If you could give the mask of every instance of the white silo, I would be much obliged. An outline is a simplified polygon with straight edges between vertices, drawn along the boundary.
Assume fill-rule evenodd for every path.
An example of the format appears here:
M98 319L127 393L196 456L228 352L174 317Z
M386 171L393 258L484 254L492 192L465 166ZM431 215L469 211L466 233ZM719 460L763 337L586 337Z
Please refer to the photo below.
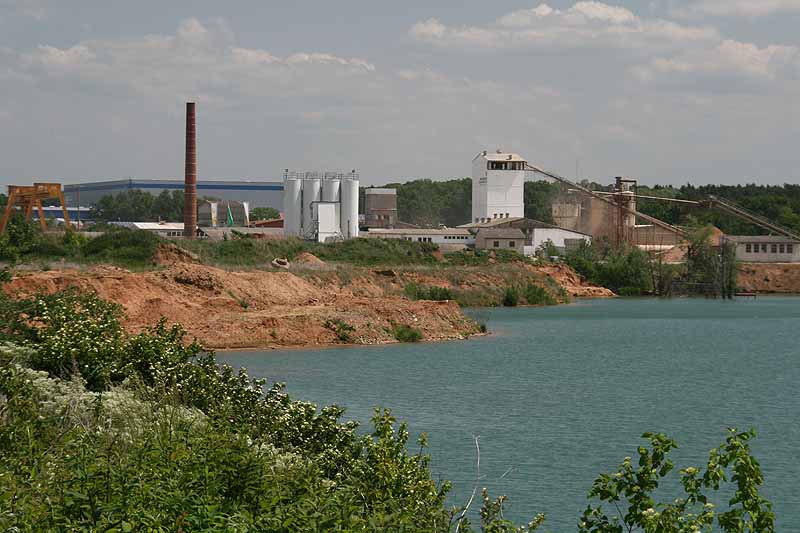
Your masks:
M334 174L335 175L326 176L322 183L322 201L327 202L339 202L341 178Z
M303 180L302 208L302 235L306 238L314 238L317 229L314 217L314 203L321 201L321 179L316 175L312 175Z
M341 212L340 219L342 236L346 239L355 238L359 235L358 217L359 205L359 180L354 177L343 179L341 183Z
M300 231L302 207L301 201L302 187L302 181L294 177L287 176L284 181L284 234L288 236L300 236Z

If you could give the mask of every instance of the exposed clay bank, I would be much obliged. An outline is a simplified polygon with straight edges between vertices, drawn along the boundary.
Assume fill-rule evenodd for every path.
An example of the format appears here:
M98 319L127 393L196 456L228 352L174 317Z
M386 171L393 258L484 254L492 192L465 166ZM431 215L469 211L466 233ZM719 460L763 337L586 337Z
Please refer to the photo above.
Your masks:
M465 316L456 302L412 301L403 296L403 289L407 283L434 285L482 294L502 291L509 284L536 283L573 296L611 296L610 291L584 284L570 269L562 265L537 267L526 264L501 264L482 267L355 268L348 266L299 269L291 272L262 270L232 271L186 262L176 262L156 270L134 272L110 266L20 273L4 288L10 295L23 296L42 291L52 292L70 287L94 291L102 298L119 303L126 313L125 327L133 333L154 323L162 316L185 327L189 334L211 349L301 347L322 346L346 343L369 345L396 343L394 329L401 324L420 331L423 340L430 341L465 339L480 332L479 324ZM342 338L341 324L347 325L346 338Z

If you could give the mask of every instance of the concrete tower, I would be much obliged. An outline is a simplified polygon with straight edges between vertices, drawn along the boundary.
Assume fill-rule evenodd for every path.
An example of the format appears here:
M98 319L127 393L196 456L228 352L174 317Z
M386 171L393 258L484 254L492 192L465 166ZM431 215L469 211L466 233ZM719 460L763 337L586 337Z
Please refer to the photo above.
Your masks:
M524 217L524 186L526 161L517 154L503 152L499 150L495 152L482 151L473 159L472 180L472 222L480 222L485 219Z

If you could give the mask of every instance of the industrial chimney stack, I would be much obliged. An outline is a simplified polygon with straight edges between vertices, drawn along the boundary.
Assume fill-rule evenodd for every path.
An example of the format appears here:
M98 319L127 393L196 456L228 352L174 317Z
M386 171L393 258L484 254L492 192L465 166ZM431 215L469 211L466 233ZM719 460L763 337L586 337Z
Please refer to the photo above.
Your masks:
M186 102L186 109L185 163L184 208L184 238L191 239L195 237L197 222L197 168L196 135L195 106L195 102Z

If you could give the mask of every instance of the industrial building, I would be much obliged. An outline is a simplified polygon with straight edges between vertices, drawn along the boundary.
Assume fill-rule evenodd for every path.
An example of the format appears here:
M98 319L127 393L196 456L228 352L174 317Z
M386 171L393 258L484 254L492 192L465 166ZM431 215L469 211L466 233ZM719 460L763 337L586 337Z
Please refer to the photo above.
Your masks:
M283 202L285 235L298 237L319 242L355 238L359 237L359 178L355 170L349 173L327 172L291 172L287 170L284 176L284 195Z
M91 222L91 209L87 207L67 207L67 213L72 224L81 224ZM46 219L55 221L58 223L64 223L63 210L61 206L43 206L42 210ZM34 210L31 217L35 220L38 220L39 216L38 210Z
M363 236L370 238L397 239L415 242L437 244L442 251L457 251L468 247L472 247L475 243L475 238L472 232L464 228L449 228L433 229L411 228L370 228Z
M263 181L251 181L197 180L197 194L199 198L205 197L228 201L239 201L246 200L251 208L260 207L269 207L281 210L283 199L283 184L279 182ZM184 190L185 184L183 180L173 179L123 179L64 185L64 195L68 206L82 205L87 206L93 206L104 196L117 194L132 190L140 190L156 195L164 191Z
M184 223L158 222L117 222L113 221L108 224L120 227L136 230L148 231L164 238L179 238L183 237L184 231Z
M493 153L486 151L481 152L473 159L472 168L472 219L474 223L501 217L512 218L524 217L524 185L527 169L527 163L520 155L513 153L508 153L498 150Z
M523 253L525 245L525 236L521 230L516 228L504 228L485 227L478 228L475 237L475 248L479 250L495 250L504 249Z
M197 216L197 222L198 226L215 228L219 226L237 226L241 227L249 225L249 202L229 201L223 201L219 202L206 200L198 203Z
M367 228L394 228L398 221L397 194L396 189L390 188L368 188L364 190L364 218L361 226Z
M791 263L800 262L800 242L786 236L726 236L725 240L734 244L736 248L736 259L743 262L754 263Z
M519 252L529 256L534 255L543 244L550 241L562 254L578 247L581 242L591 243L592 236L535 220L522 217L510 218L501 217L482 222L468 224L460 227L469 230L477 234L476 241L476 249L496 247L491 245L485 245L486 236L490 233L483 233L484 238L480 238L482 229L512 229L517 230L521 233L507 233L507 241L515 240L515 246ZM520 239L519 235L522 235L522 247L517 244Z

